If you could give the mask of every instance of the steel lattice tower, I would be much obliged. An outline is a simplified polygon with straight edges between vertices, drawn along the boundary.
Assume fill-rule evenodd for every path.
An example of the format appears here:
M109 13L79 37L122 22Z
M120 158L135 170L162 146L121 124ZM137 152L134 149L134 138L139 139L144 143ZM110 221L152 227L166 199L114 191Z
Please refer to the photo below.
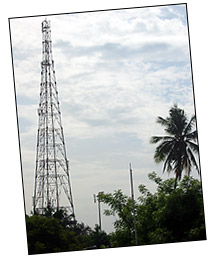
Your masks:
M39 120L38 124L37 143L36 157L35 180L33 202L33 212L37 214L43 214L44 210L49 207L55 211L59 209L64 208L75 218L69 171L69 164L67 157L60 109L57 86L55 75L54 64L52 53L52 47L50 21L44 20L42 23L42 52L41 73L40 96L40 101L38 110Z

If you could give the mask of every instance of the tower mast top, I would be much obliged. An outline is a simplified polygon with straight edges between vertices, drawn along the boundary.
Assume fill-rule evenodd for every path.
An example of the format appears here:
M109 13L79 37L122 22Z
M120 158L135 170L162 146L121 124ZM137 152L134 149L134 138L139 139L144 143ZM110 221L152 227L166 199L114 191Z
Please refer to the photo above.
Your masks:
M46 17L45 19L42 23L42 32L45 32L46 30L50 30L50 22L49 19L48 21Z

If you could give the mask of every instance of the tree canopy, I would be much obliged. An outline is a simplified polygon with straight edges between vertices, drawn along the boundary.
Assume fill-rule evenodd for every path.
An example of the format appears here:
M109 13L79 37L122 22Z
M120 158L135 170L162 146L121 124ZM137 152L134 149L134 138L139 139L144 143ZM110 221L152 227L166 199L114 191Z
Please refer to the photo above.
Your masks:
M156 183L157 187L157 191L153 194L147 189L145 185L139 185L139 189L140 195L135 203L136 216L138 240L139 245L163 243L168 243L184 241L189 241L206 239L204 215L203 204L202 191L200 182L192 177L186 176L182 179L176 189L174 189L174 179L172 178L164 181L154 172L148 175L149 179ZM120 246L129 246L135 244L134 235L134 231L132 213L132 202L131 198L123 194L121 190L117 190L112 194L110 193L106 194L102 193L100 196L101 201L108 205L110 209L105 211L104 214L108 216L115 215L116 219L114 224L115 230L110 236L111 246L115 247Z
M161 143L155 149L154 159L156 163L164 162L163 168L163 172L167 171L169 173L173 171L175 174L175 186L177 181L181 179L182 173L184 170L188 176L194 166L200 175L200 170L196 159L195 154L198 155L199 148L197 142L197 133L195 125L196 121L195 115L192 116L190 120L188 120L187 116L183 110L174 105L169 112L169 116L165 118L158 117L156 122L163 126L165 131L168 134L164 136L152 136L150 142L153 144Z
M105 232L101 230L96 226L94 230L93 230L88 226L81 222L74 221L74 223L64 210L59 210L54 213L50 213L47 209L46 214L42 215L38 215L26 216L26 223L28 246L28 250L29 254L53 253L58 252L74 251L92 249L100 248L104 248L109 246L109 236Z
M138 245L143 245L163 243L169 243L185 241L204 240L206 237L202 190L200 181L190 176L184 176L175 189L175 179L162 180L155 172L148 174L148 179L156 184L157 188L155 192L150 192L144 184L138 186L139 195L135 203L135 211L138 240ZM26 222L29 254L34 254L58 252L84 250L100 248L132 246L135 245L134 232L132 201L131 197L125 195L120 188L112 193L105 193L101 192L98 196L101 202L106 203L109 208L103 212L107 216L115 216L116 220L114 223L114 232L108 234L100 229L98 225L95 226L94 230L82 223L77 222L73 223L71 218L63 211L58 211L52 214L46 213L46 215L38 215L26 216Z

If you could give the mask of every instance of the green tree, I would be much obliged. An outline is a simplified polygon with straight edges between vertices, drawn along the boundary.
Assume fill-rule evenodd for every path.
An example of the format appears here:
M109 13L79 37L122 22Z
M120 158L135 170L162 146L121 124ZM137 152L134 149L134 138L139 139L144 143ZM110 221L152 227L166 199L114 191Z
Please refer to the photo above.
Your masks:
M157 184L157 191L152 195L147 189L142 186L138 187L141 193L141 198L139 198L141 204L138 208L137 212L138 216L137 220L139 221L138 227L142 229L142 235L139 230L140 237L145 237L144 241L152 244L157 243L166 243L183 241L206 240L205 222L204 215L203 198L201 184L198 180L188 176L184 176L176 189L174 189L174 179L172 178L164 181L154 173L149 174L149 178Z
M95 246L97 247L95 248L102 248L109 247L110 245L109 238L105 231L101 230L100 229L99 225L96 224L95 227L90 236L91 237L92 245Z
M156 163L164 162L163 168L163 172L167 171L169 173L173 171L175 174L175 189L176 187L177 181L181 179L182 173L184 170L189 176L193 165L197 170L200 175L200 171L194 154L198 154L199 149L197 142L197 132L195 126L196 119L194 114L188 122L187 116L183 110L174 105L169 112L169 116L165 118L159 117L157 119L157 123L161 124L166 129L164 129L167 135L163 136L152 136L150 142L153 144L160 143L155 150L154 159Z
M50 209L46 209L44 215L40 215L26 216L26 224L28 244L28 248L29 254L34 254L49 253L69 251L83 250L92 245L92 239L91 235L93 231L89 226L85 226L84 223L80 223L75 220L74 221L71 215L70 217L64 209L57 210L56 212Z
M175 179L173 178L164 181L154 172L148 175L149 179L157 185L157 189L153 194L148 190L145 185L139 185L139 189L140 195L135 203L135 211L137 226L138 241L139 245L163 243L168 243L185 241L202 240L206 239L205 223L204 216L202 190L200 181L189 176L184 176L183 178L178 184L177 188L174 190ZM121 190L118 190L113 193L101 194L100 197L101 201L108 205L110 209L104 211L104 214L110 216L115 214L116 220L114 223L115 232L110 234L110 242L112 247L129 246L134 245L134 232L133 227L132 204L131 198L123 194Z
M49 253L66 251L75 250L80 250L80 244L75 233L64 229L58 220L52 217L46 217L38 215L34 215L30 217L28 215L26 218L27 237L28 243L28 248L29 254Z
M121 190L119 189L112 194L110 193L107 194L101 193L99 195L100 200L106 204L111 208L106 210L105 209L104 213L107 217L112 215L116 217L117 218L115 222L114 223L115 233L110 234L110 238L111 246L114 247L126 246L130 246L135 244L134 237L134 226L133 222L132 205L132 199L129 197L123 194ZM136 202L135 204L135 209L136 207Z

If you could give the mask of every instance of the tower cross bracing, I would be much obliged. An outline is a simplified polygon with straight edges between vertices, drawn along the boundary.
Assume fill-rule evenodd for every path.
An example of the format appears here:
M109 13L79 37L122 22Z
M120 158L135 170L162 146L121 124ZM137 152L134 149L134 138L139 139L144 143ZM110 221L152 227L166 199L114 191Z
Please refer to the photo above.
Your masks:
M33 211L37 214L43 214L46 208L50 208L54 211L64 208L75 217L74 211L73 200L71 190L69 167L69 163L67 157L64 135L62 124L60 107L53 59L52 52L51 30L49 21L45 19L42 23L42 53L41 72L40 95L40 99L38 111L38 127L37 138L36 155L35 180L33 202Z

